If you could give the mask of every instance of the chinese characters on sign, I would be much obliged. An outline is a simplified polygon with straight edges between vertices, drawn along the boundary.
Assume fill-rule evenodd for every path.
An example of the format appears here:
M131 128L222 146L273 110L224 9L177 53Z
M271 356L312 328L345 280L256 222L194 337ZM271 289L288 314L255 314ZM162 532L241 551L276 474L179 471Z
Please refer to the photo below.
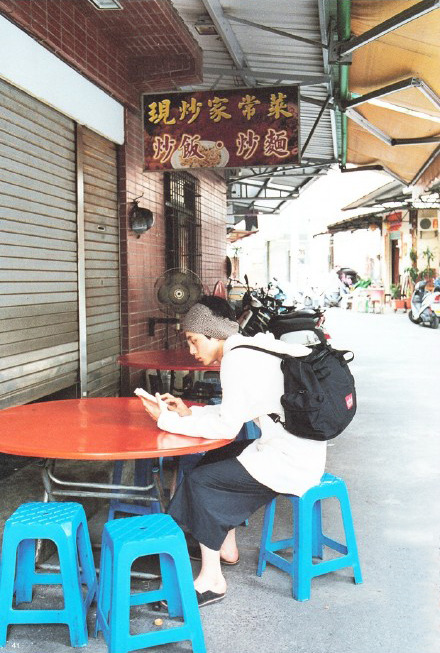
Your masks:
M185 168L204 168L285 165L299 162L298 150L299 130L298 86L283 86L252 89L217 90L203 92L144 95L144 118L145 170L163 170Z

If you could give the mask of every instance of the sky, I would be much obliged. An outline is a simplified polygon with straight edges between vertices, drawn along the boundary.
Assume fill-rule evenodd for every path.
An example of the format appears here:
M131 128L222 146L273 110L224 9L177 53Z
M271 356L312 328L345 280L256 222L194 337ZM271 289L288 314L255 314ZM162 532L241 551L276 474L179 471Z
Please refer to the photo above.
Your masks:
M242 248L240 270L240 277L246 272L255 283L262 286L270 267L272 276L286 278L288 262L286 249L290 249L292 258L297 256L302 247L305 251L306 264L296 277L294 270L291 275L292 282L297 285L311 284L320 286L328 275L329 236L313 236L327 231L327 225L348 218L341 208L394 180L385 173L374 171L343 173L336 169L330 171L324 176L319 178L297 199L287 203L279 215L263 215L259 217L259 233L237 242L236 245ZM357 268L362 275L368 257L377 255L379 246L377 234L363 230L358 232L336 234L334 238L335 246L335 264ZM270 245L271 255L267 253L267 240L272 241ZM295 266L295 260L291 265Z

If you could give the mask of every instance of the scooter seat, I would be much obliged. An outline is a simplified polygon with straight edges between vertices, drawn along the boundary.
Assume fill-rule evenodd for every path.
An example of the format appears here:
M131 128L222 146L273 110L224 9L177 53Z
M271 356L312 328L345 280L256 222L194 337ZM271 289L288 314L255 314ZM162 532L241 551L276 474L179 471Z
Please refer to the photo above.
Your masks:
M271 321L269 325L269 330L278 338L283 334L293 331L310 330L314 330L316 326L315 320L309 317L309 318L296 319L289 321L273 322Z
M318 317L318 312L314 309L303 309L289 313L283 313L276 315L273 319L282 321L290 319L307 318L311 318Z

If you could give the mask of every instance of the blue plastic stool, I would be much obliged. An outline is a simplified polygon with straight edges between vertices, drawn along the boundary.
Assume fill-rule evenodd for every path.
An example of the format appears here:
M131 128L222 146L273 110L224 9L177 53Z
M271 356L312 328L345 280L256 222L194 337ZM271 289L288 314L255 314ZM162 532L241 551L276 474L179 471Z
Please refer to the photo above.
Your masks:
M111 499L109 504L108 521L114 519L116 512L139 515L157 513L161 512L159 501L153 501L147 504L137 503L130 503L117 499ZM153 461L150 459L140 459L135 460L134 471L134 485L143 487L152 483L152 477ZM116 485L121 485L122 475L125 460L121 460L114 463L113 472L112 483ZM136 501L136 497L140 497L140 493L133 492L133 501ZM161 462L160 464L160 473L162 473Z
M264 518L257 572L260 577L268 562L288 573L292 578L292 589L293 597L300 602L310 599L311 580L316 576L351 566L353 570L355 583L362 583L362 578L347 488L343 480L329 473L324 473L320 484L311 488L301 497L290 495L283 495L291 501L293 514L293 538L272 542L272 534L276 508L276 497L266 507ZM322 522L321 499L335 497L339 499L345 536L346 546L324 535L322 531ZM312 561L312 557L323 559L323 545L340 552L343 556L317 563ZM275 551L293 547L293 558L291 563Z
M2 552L2 570L0 582L0 646L5 646L7 637L8 624L38 624L61 623L69 625L71 646L86 646L88 639L86 617L88 609L97 592L97 582L91 546L84 509L80 504L72 502L52 503L35 502L21 505L6 521L4 530ZM16 603L32 602L32 585L61 584L63 589L64 609L17 609L13 607L13 597L15 592ZM60 573L40 573L35 570L35 545L37 539L50 539L57 545L60 565ZM84 599L82 589L82 583L87 584L87 592Z
M206 653L205 645L186 542L182 531L169 514L154 514L115 520L107 523L104 527L102 539L100 577L95 632L102 631L110 653L122 653L167 643L187 640L191 641L194 653ZM184 623L175 627L130 635L130 607L154 602L166 599L170 617L184 617ZM133 563L138 557L159 554L162 580L162 587L156 590L134 594L130 594L130 571Z

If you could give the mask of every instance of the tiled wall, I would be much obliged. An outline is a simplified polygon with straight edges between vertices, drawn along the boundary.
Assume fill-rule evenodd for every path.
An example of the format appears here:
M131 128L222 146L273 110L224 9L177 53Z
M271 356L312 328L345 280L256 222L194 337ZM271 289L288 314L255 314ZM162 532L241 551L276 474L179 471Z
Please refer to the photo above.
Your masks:
M28 32L52 51L121 101L139 108L140 91L146 92L172 88L201 81L202 52L170 2L162 0L149 0L143 3L136 0L122 0L123 11L98 11L86 0L0 0L0 12Z

